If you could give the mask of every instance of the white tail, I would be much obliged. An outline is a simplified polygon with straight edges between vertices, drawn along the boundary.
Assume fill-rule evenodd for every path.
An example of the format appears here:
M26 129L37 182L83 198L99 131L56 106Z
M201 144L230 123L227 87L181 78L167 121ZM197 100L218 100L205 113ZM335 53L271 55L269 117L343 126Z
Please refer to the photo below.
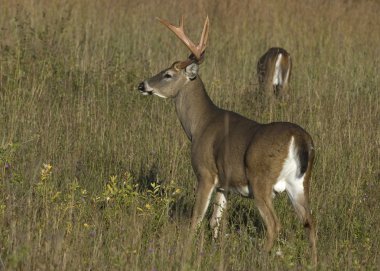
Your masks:
M179 28L161 20L170 30L181 29L180 34L176 33L192 52L190 59L173 63L169 68L165 69L154 76L141 82L138 87L139 91L147 96L153 94L160 97L173 99L178 117L184 130L191 142L191 159L193 168L198 180L195 204L193 209L192 226L194 230L202 220L209 205L212 193L216 191L214 210L210 223L216 237L218 233L221 216L226 206L229 191L235 191L246 197L254 198L257 207L265 223L267 230L266 251L270 251L279 232L281 227L272 204L272 198L275 193L286 191L303 225L307 229L314 263L317 261L316 237L315 228L309 205L309 185L314 157L314 150L312 138L307 132L296 124L285 122L278 122L267 124L261 124L230 111L219 108L213 103L207 94L203 83L198 73L199 65L203 58L208 32L208 20L206 20L199 48L195 50L184 33L182 20Z

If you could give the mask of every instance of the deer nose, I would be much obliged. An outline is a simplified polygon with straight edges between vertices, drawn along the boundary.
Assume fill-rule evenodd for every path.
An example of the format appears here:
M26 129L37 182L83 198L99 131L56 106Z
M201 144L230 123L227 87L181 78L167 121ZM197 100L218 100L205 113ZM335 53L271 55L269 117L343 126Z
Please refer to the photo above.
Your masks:
M145 86L144 82L141 82L138 86L138 90L141 91L145 91Z

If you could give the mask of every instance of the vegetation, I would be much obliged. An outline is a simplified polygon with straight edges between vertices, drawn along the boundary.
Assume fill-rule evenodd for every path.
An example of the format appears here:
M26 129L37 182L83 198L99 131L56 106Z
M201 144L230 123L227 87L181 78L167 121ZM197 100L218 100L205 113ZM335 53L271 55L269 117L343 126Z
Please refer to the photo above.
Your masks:
M67 0L5 1L1 3L0 17L0 270L302 270L309 268L308 242L286 196L280 194L274 202L284 229L275 249L281 248L284 256L267 255L261 251L265 232L252 200L232 196L224 221L220 239L213 243L207 221L194 238L190 238L188 229L196 182L191 167L188 141L177 119L171 101L139 95L136 86L142 80L188 54L186 48L154 18L158 16L174 21L185 13L189 36L197 40L205 15L209 15L211 22L209 46L200 72L209 94L216 104L261 122L292 121L306 128L314 138L317 154L311 189L312 208L318 224L319 270L377 270L380 265L380 126L380 60L379 56L380 32L380 4L376 1L296 1L216 1L177 1ZM291 82L291 96L288 101L270 104L257 97L256 63L260 56L271 46L282 46L291 53L294 66Z

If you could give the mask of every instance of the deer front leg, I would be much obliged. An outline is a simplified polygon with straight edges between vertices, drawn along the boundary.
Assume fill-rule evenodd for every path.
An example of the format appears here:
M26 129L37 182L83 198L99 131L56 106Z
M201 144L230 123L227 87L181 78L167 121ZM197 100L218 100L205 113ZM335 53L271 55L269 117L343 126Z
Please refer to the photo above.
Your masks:
M219 233L220 221L227 204L227 201L226 196L224 191L218 191L216 194L215 199L213 215L212 216L210 222L211 229L213 230L213 235L214 239L217 239Z
M193 209L192 220L192 230L195 230L199 225L202 221L209 205L211 196L213 191L215 187L215 184L212 177L210 176L202 176L198 178L198 184L196 194L195 204Z

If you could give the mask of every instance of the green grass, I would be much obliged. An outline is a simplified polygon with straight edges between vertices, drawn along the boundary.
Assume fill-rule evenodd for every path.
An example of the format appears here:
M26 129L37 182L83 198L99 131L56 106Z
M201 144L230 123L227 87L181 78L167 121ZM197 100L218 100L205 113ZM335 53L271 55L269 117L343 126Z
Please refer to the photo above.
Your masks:
M233 195L223 223L221 239L213 243L206 221L196 237L189 239L188 229L196 182L191 168L189 143L177 119L172 101L140 95L136 89L137 83L189 54L183 45L154 19L157 15L175 22L184 13L189 36L198 39L206 13L211 19L211 29L205 62L201 67L201 75L210 96L221 107L233 110L261 122L280 120L296 122L307 129L314 138L317 152L311 187L311 205L318 224L319 270L378 270L380 263L380 128L380 62L378 46L380 42L380 4L375 1L245 1L222 3L218 1L105 1L28 1L2 1L0 14L0 270L279 270L290 269L303 270L309 267L308 243L285 195L277 197L274 204L284 227L277 246L285 252L282 259L262 252L265 230L252 201ZM257 83L255 73L257 59L271 46L282 46L291 53L294 65L290 100L271 107L255 98Z

